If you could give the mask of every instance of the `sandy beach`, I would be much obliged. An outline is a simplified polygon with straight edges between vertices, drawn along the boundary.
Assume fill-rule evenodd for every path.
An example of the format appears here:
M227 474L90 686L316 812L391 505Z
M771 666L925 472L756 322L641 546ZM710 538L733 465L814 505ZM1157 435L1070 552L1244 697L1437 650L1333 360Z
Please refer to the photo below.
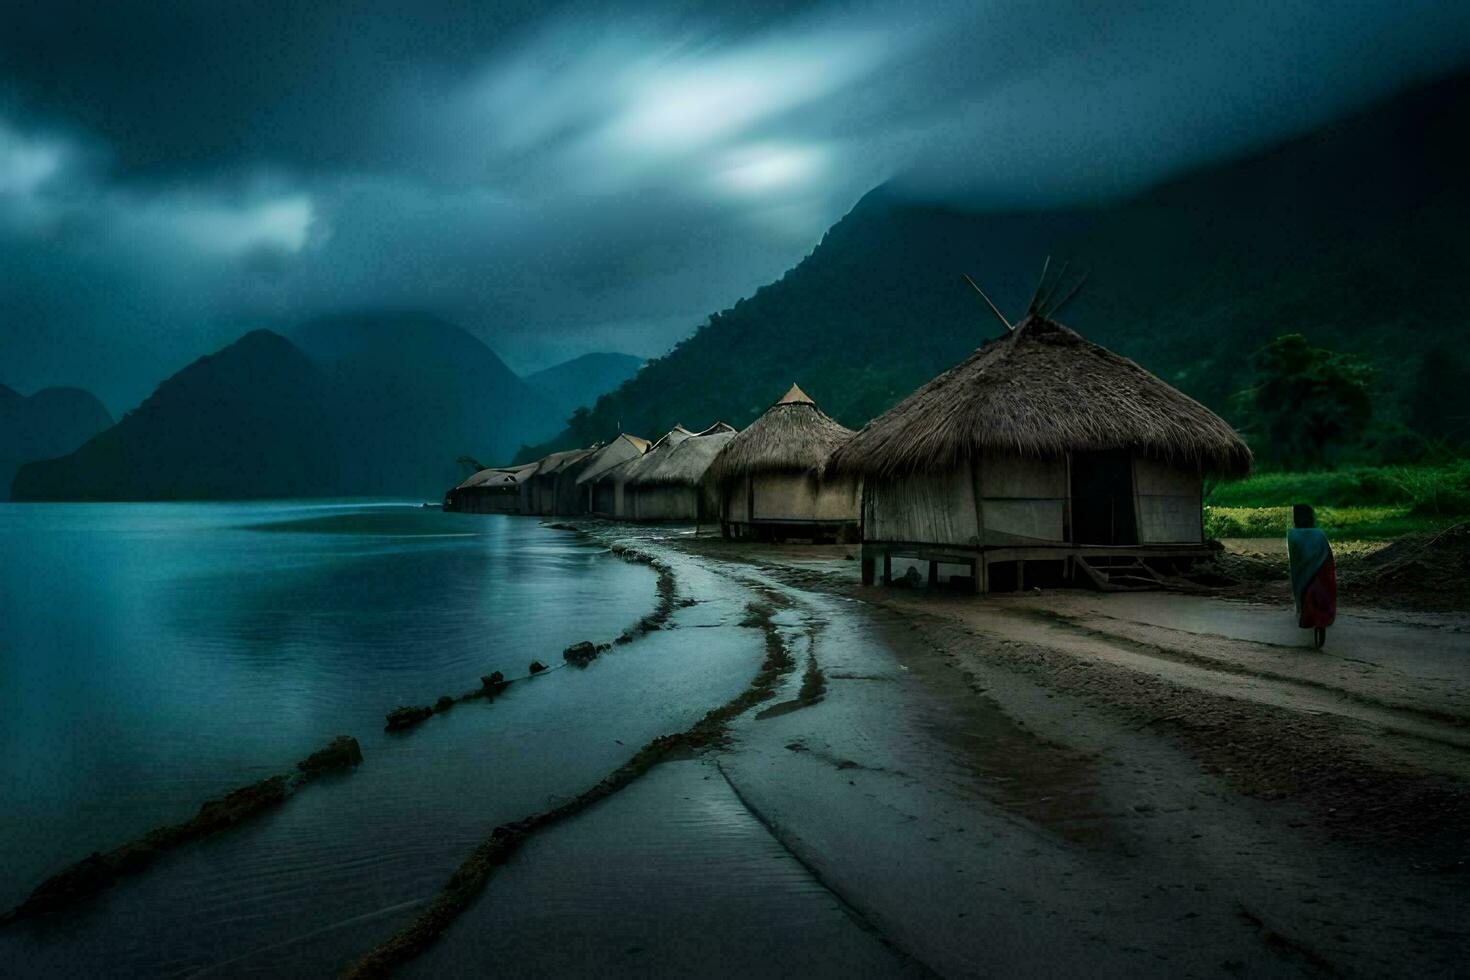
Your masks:
M711 587L720 578L776 596L784 639L798 663L765 706L736 717L722 743L656 768L631 788L548 831L519 854L409 973L470 976L493 963L527 962L529 937L554 928L567 941L536 948L541 961L571 972L592 972L586 949L602 950L612 972L944 975L1453 974L1466 946L1467 707L1469 616L1344 610L1327 651L1312 652L1281 607L1171 594L1107 595L1073 591L1012 597L977 597L861 588L849 548L735 547L688 531L584 525L582 531L636 545ZM806 667L821 672L820 701L800 698ZM810 945L779 938L794 916L810 927ZM627 849L647 854L658 873L636 874ZM778 885L746 872L761 865L782 869ZM570 880L579 888L548 891L543 882ZM689 928L714 913L720 928ZM727 833L691 832L715 822Z

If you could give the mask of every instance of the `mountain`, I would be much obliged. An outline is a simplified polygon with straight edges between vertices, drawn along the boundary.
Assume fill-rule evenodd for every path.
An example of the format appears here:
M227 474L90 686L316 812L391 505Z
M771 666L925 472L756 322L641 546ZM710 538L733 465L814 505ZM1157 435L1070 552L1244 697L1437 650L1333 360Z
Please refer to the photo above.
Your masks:
M260 329L218 352L201 358L165 381L136 409L65 457L22 465L14 481L13 494L16 500L110 500L211 499L317 495L339 483L333 398L327 376L296 347L279 335Z
M259 330L167 379L139 408L68 456L23 467L14 481L16 499L206 499L307 496L416 496L434 498L463 478L459 456L507 459L523 441L551 436L564 419L545 397L514 375L488 347L458 327L421 313L372 313L321 318L302 324L287 337Z
M90 438L113 424L113 419L103 404L90 392L74 387L56 387L43 389L28 397L0 384L0 500L9 499L10 487L17 470L24 463L61 456L74 450Z
M599 399L587 420L525 456L588 441L619 429L656 434L674 423L720 419L744 426L797 380L830 413L849 426L860 426L1002 329L960 275L971 273L1012 319L1024 309L1048 255L1090 275L1061 318L1089 339L1115 349L1229 417L1232 394L1248 383L1251 353L1280 333L1300 332L1317 344L1366 356L1379 368L1377 403L1385 432L1402 419L1429 437L1450 437L1470 414L1470 372L1463 349L1464 301L1459 289L1470 269L1470 191L1462 178L1470 164L1470 75L1413 90L1363 112L1245 158L1198 169L1131 198L1092 206L1010 211L914 200L895 185L871 191L785 276L721 313L626 384Z
M333 316L310 321L289 332L291 339L330 377L337 400L351 492L357 495L414 495L435 499L466 475L456 462L461 455L494 460L508 459L522 443L554 435L567 417L546 397L514 374L489 347L462 329L425 313L380 312Z
M618 353L591 353L524 376L524 380L532 387L542 393L556 406L559 418L564 420L580 407L592 407L600 396L615 389L635 375L643 363L643 359L630 355Z

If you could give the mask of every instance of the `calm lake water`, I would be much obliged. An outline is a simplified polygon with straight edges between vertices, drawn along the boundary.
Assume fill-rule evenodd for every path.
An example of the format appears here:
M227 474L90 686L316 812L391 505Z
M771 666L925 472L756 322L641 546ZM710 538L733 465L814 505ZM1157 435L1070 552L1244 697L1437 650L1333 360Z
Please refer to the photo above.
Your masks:
M608 638L653 607L654 574L529 520L447 514L411 505L309 502L229 504L0 505L0 788L0 903L9 906L60 865L164 822L190 815L201 800L282 770L338 733L354 734L369 751L388 708L478 687L477 677L494 669L519 677L533 657L557 664L563 646L587 637Z
M280 771L339 732L359 738L366 760L357 770L310 785L264 817L182 849L67 914L0 929L0 976L193 975L332 975L409 921L495 826L545 809L595 784L654 736L683 729L746 686L765 655L761 633L740 625L753 594L692 564L679 570L681 588L702 598L677 610L669 626L616 649L584 670L555 669L493 700L464 703L403 735L381 731L387 709L466 691L493 668L521 678L532 658L560 666L562 648L580 639L609 640L655 607L655 575L579 538L525 518L448 514L406 505L313 502L194 505L0 505L0 869L0 904L10 907L46 876L95 849L108 849L158 824L187 818L208 797ZM802 884L787 890L792 902L810 901ZM748 859L763 866L771 856L752 848Z

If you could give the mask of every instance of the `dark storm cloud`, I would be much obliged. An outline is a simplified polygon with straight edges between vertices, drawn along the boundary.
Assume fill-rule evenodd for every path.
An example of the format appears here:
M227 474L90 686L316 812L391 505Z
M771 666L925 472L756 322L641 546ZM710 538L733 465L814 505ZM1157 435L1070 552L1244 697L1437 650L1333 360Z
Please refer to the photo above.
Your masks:
M254 325L283 325L320 311L385 305L427 307L464 323L524 368L597 348L655 355L725 305L794 264L867 188L897 174L922 195L1012 202L1101 196L1136 188L1181 167L1281 135L1461 63L1470 43L1470 6L1426 3L1115 4L934 2L914 6L847 3L616 8L522 4L11 4L0 41L0 382L25 387L57 382L87 383L123 409L167 371Z

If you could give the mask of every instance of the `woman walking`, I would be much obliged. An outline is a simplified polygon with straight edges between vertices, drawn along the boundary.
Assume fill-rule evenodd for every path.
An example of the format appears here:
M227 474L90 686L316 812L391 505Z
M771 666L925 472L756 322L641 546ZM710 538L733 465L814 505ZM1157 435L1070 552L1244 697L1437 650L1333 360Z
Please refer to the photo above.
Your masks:
M1287 535L1291 583L1299 626L1313 630L1314 646L1320 649L1325 643L1326 628L1334 623L1337 594L1335 565L1330 545L1324 533L1316 526L1313 508L1303 503L1293 507L1294 528Z

